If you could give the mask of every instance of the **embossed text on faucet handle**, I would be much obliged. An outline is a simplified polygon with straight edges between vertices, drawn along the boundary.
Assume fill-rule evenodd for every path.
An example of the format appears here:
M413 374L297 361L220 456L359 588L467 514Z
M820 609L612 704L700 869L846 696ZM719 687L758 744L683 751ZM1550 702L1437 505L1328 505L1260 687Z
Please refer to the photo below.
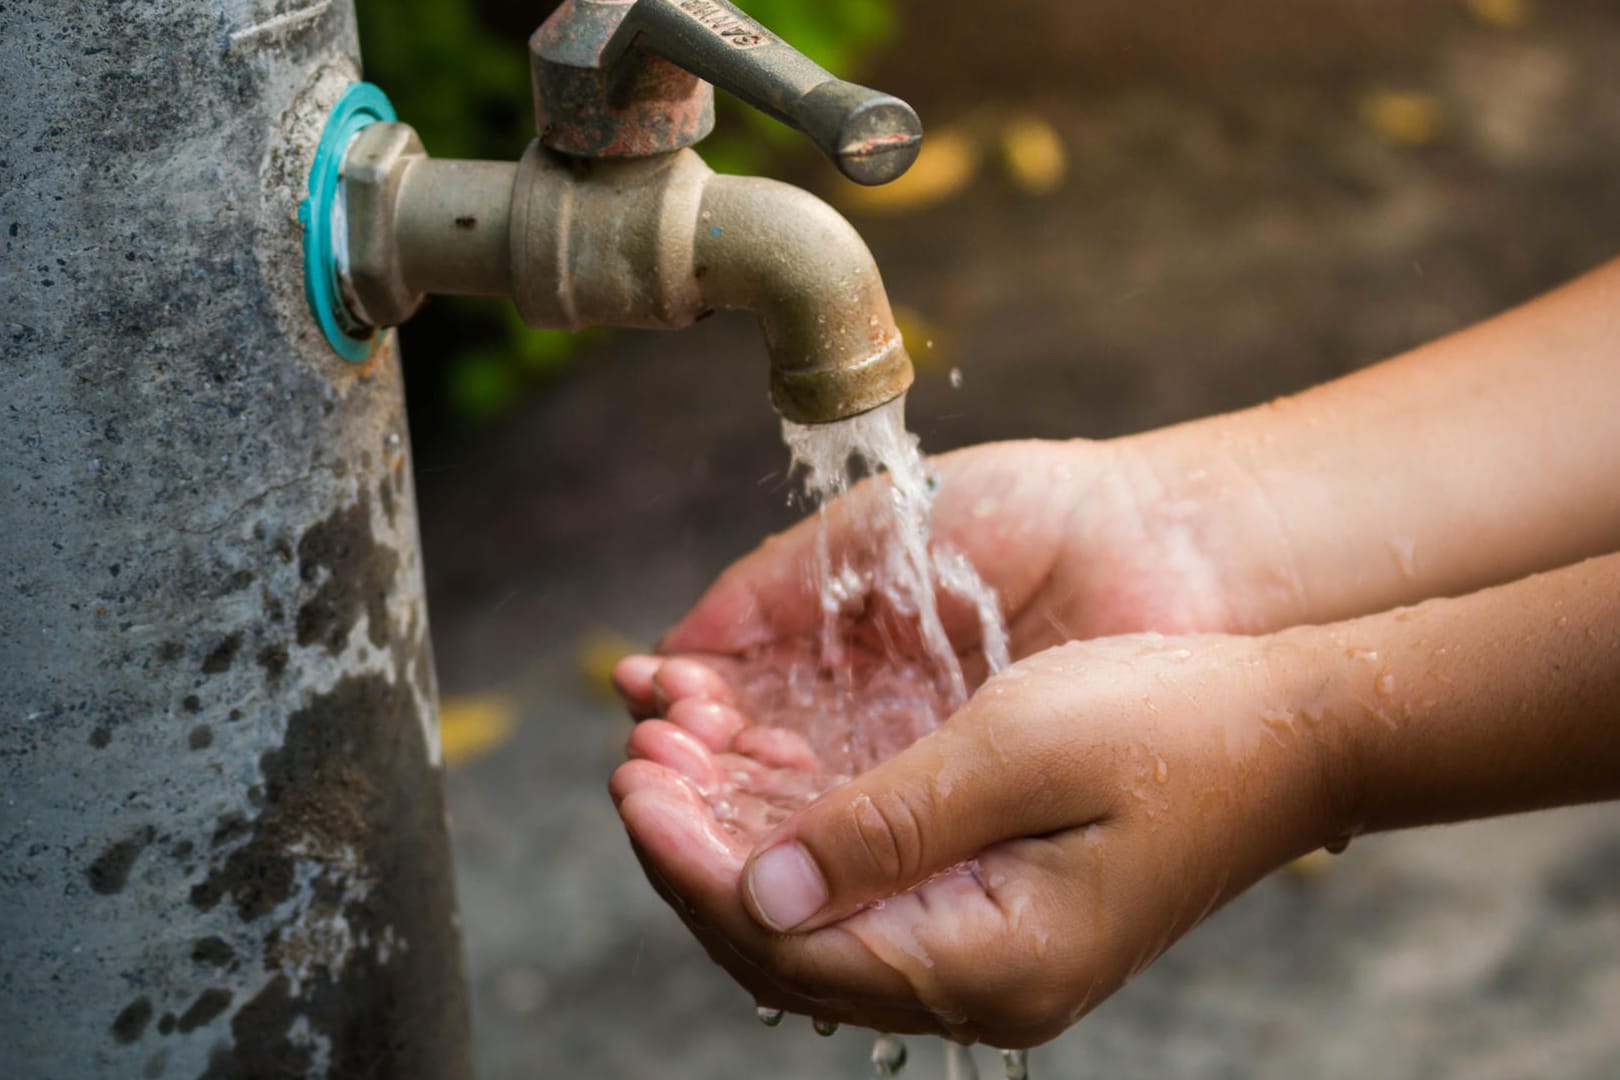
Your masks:
M893 96L836 78L726 0L636 0L602 52L602 67L615 73L612 93L617 105L634 94L647 53L664 58L779 120L806 133L849 179L869 186L893 181L908 169L919 153L923 130L917 114L907 103Z

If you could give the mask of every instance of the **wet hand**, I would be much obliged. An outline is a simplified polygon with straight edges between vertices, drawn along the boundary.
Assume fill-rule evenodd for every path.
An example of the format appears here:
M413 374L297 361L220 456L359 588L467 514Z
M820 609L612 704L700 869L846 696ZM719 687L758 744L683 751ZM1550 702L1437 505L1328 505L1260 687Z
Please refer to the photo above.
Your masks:
M1227 536L1241 535L1248 550L1262 546L1264 528L1247 525L1254 509L1243 502L1244 485L1210 476L1212 466L1191 470L1204 487L1193 493L1171 485L1166 476L1184 477L1189 471L1137 440L1073 442L1024 441L982 445L929 459L939 483L931 521L935 546L964 556L998 597L1015 659L1066 641L1143 630L1175 632L1237 629L1244 620L1230 601L1219 550ZM729 568L660 644L661 651L739 655L767 646L815 638L824 623L820 585L815 572L818 519L814 516L767 542ZM826 510L827 546L832 565L869 565L886 538L873 525L875 505L887 496L884 483L868 481ZM885 610L869 594L844 613L849 639L880 653L904 645L916 635L912 620ZM951 595L940 595L940 607L947 634L964 659L970 681L983 676L982 664L975 666L980 624L975 610ZM622 686L635 712L650 716L651 688L643 672Z
M791 733L759 726L719 670L688 660L636 660L657 691L664 718L639 725L611 789L649 875L711 952L764 1005L903 1033L928 1031L1015 1048L1048 1041L1109 995L1211 911L1274 867L1332 838L1336 816L1330 753L1294 672L1304 669L1276 639L1135 636L1066 645L1034 655L988 682L937 733L793 813L788 808L823 779L815 754ZM716 791L726 791L733 804L717 814Z

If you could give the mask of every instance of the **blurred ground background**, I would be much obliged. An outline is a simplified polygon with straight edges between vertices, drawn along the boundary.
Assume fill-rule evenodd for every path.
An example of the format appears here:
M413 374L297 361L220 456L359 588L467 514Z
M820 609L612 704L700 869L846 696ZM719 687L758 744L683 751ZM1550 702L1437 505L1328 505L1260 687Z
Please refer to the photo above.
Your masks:
M909 416L930 451L1003 436L1110 436L1290 393L1503 309L1620 252L1620 14L1610 0L1090 0L857 0L817 5L753 4L859 78L912 100L930 130L930 151L907 186L860 200L826 167L730 112L718 164L767 169L816 190L849 212L875 250L921 369ZM442 304L404 331L435 642L445 697L453 824L482 1075L508 1077L820 1078L865 1076L866 1034L817 1039L803 1022L768 1031L642 882L603 789L628 727L603 686L604 669L627 643L650 643L724 564L791 519L761 342L745 320L719 317L678 335L616 333L579 342L514 329L496 307ZM1037 1077L1615 1077L1620 1059L1620 810L1603 807L1359 841L1346 855L1275 876L1216 916L1034 1062ZM430 151L516 155L528 133L523 39L549 6L494 0L363 1L369 74L394 92L406 120L431 113ZM939 1075L937 1048L916 1045L913 1075ZM437 53L400 31L408 8Z

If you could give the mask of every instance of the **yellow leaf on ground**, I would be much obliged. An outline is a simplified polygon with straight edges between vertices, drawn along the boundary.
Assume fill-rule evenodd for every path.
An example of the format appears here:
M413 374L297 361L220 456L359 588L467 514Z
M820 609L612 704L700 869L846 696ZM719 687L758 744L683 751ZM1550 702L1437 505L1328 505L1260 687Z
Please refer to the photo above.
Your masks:
M447 767L453 768L483 756L507 741L515 729L516 704L504 695L491 694L471 697L447 699L440 704L440 737L443 759Z
M1482 22L1505 29L1518 29L1528 24L1533 15L1533 6L1531 0L1465 0L1468 10Z
M582 640L576 654L578 669L593 691L607 697L617 696L611 678L613 668L625 655L649 652L644 645L612 630L599 628L586 634Z
M1443 109L1438 99L1427 93L1408 91L1379 91L1369 95L1363 100L1361 112L1364 122L1384 141L1398 146L1417 147L1429 145L1437 139L1444 126Z
M1059 187L1067 174L1068 162L1067 148L1057 130L1042 117L1026 114L1012 119L1003 130L1000 142L1003 164L1014 183L1025 192L1038 195L1050 194Z
M925 137L919 156L908 172L890 184L867 188L849 181L839 186L838 200L853 209L875 213L902 213L916 211L945 202L965 189L979 169L981 153L976 141L963 130L944 128Z

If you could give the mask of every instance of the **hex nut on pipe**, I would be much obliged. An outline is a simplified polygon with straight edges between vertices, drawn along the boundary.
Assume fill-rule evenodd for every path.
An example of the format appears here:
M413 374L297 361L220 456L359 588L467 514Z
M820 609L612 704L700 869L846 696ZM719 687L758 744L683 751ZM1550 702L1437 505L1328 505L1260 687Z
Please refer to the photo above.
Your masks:
M425 149L413 128L403 123L375 123L360 132L345 157L342 174L344 207L347 215L348 257L346 271L340 274L348 287L345 297L357 319L371 326L394 327L407 319L422 305L424 292L412 288L405 278L405 263L400 253L397 213L401 188L410 164L426 158Z

